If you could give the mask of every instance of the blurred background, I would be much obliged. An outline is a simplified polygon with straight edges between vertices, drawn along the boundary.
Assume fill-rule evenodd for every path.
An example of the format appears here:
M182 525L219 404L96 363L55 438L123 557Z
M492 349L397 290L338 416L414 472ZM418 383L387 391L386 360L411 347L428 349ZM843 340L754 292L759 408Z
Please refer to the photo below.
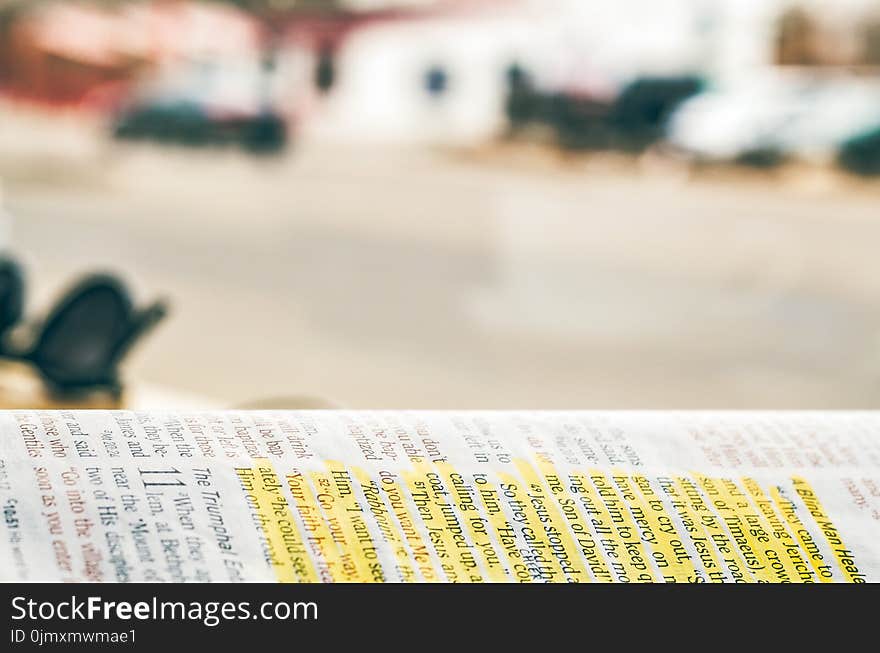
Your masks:
M36 320L80 273L108 269L126 281L137 298L168 297L170 316L138 346L124 372L130 386L156 388L166 403L188 397L204 405L235 406L305 396L351 408L880 408L880 5L874 0L386 0L90 1L0 0L0 244L21 262L27 275L27 314Z

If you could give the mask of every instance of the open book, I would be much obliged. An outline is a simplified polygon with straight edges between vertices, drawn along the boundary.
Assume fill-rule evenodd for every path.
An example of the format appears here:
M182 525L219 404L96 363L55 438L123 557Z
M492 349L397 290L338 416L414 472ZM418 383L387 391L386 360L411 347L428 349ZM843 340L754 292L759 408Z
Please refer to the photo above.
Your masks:
M880 414L801 412L466 412L360 411L248 412L0 411L0 581L526 582L860 582L880 580Z

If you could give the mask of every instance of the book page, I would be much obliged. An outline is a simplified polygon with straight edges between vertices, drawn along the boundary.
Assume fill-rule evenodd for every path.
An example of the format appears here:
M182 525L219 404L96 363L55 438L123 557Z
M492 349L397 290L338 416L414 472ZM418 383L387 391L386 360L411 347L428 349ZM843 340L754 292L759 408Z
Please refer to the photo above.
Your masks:
M456 412L383 411L219 412L29 411L0 411L0 581L90 582L616 582L863 582L880 580L880 414L801 412Z

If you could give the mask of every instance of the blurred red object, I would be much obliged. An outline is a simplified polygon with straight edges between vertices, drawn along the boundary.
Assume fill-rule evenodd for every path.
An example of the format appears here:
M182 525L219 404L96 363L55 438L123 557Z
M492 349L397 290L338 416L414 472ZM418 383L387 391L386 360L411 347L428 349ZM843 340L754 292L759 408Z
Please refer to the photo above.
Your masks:
M88 109L104 110L116 106L125 95L128 86L140 73L165 63L180 60L252 53L258 50L260 42L260 27L257 20L234 8L184 2L120 5L114 9L57 3L23 14L10 25L0 39L0 91L13 98L57 106L78 106Z

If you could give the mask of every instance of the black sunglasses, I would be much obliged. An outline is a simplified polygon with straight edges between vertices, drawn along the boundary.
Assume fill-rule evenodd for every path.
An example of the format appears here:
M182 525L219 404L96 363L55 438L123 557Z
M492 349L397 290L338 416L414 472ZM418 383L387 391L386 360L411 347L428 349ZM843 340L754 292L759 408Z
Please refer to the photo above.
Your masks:
M30 363L40 374L45 383L57 394L73 394L102 389L118 396L122 389L118 368L122 360L137 340L165 316L167 309L164 302L157 302L143 309L136 309L126 287L115 276L100 274L88 275L64 294L40 325L34 329L34 337L28 345L16 347L6 342L8 333L20 320L23 314L24 278L16 261L5 259L0 265L0 357Z

